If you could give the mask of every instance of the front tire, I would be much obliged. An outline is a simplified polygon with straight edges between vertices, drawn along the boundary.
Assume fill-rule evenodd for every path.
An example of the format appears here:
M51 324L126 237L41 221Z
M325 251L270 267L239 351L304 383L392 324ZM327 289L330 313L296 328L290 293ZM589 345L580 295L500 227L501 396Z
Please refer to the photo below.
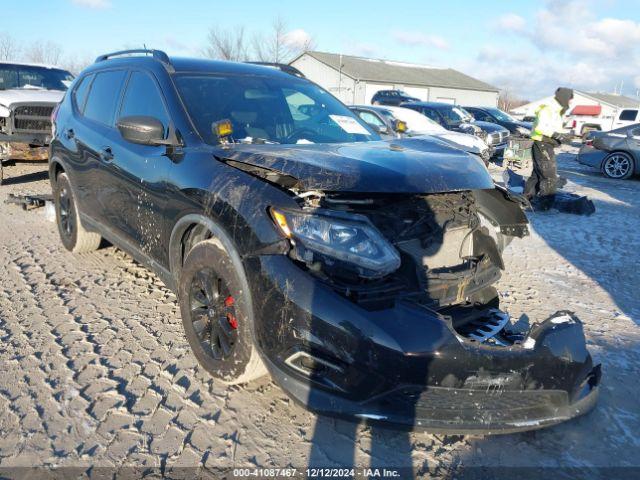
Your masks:
M609 178L616 179L628 179L633 174L634 168L633 169L634 164L633 159L630 154L623 152L612 152L603 160L602 167L602 173Z
M64 247L68 250L75 253L80 253L94 251L98 249L101 242L101 236L96 233L87 231L82 225L79 216L75 198L68 178L65 173L60 173L57 178L54 187L54 199L56 215L56 221L61 241Z
M248 296L252 293L243 287L243 283L231 257L219 240L214 238L198 243L188 254L183 267L179 283L179 296L182 321L187 339L196 358L202 367L221 383L231 385L249 382L268 373L253 342L253 314Z

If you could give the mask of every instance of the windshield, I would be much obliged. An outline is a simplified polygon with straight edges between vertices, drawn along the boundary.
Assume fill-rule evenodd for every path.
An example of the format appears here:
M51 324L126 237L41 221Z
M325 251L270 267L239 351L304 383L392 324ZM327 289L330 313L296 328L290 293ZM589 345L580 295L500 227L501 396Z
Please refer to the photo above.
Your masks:
M515 122L516 120L508 114L499 109L495 108L490 108L486 110L494 117L498 120L502 121L511 122Z
M446 129L431 119L420 113L413 110L401 107L387 107L392 113L395 118L404 122L407 124L407 133L412 134L440 133L446 131Z
M0 64L0 90L11 89L30 89L28 88L66 91L74 78L72 74L65 70L43 67L8 64Z
M212 131L212 124L224 120L229 120L234 128L230 139L235 142L250 143L306 144L311 143L343 143L379 140L379 136L345 106L329 93L311 82L293 77L278 77L251 75L215 74L182 74L175 77L178 90L197 129L206 142L214 144L219 141Z

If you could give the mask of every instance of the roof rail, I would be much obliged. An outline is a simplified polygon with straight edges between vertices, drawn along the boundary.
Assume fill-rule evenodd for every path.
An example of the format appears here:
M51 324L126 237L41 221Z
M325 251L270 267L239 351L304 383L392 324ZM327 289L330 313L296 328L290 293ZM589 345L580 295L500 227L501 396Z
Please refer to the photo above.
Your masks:
M278 69L286 73L302 78L306 78L304 74L296 68L291 65L273 62L249 61L245 62L245 63L257 65L265 66Z
M101 55L96 58L95 63L101 62L109 59L114 57L123 56L128 56L134 54L139 54L150 55L154 58L158 60L167 66L171 66L171 62L169 56L163 51L155 49L130 49L128 50L123 50Z

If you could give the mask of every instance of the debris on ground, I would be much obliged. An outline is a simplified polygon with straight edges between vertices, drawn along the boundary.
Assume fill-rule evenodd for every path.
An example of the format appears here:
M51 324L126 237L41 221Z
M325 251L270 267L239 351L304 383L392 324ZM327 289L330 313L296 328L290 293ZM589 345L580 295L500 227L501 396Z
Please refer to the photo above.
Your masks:
M7 198L4 202L6 204L11 204L20 205L23 210L35 209L36 208L44 207L47 202L53 203L53 196L50 194L9 194Z

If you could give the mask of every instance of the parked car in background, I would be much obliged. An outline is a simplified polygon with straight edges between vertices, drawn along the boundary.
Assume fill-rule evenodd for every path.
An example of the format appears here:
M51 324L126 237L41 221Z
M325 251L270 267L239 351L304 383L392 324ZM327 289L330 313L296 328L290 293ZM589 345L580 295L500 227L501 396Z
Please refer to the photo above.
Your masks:
M459 150L434 144L432 151L415 150L384 141L329 92L305 79L265 66L200 59L171 58L161 51L137 50L103 55L79 76L57 111L49 167L59 235L64 248L75 252L96 250L104 237L151 269L177 294L185 335L199 364L222 385L245 383L267 373L294 399L317 413L447 432L483 434L538 429L587 413L596 403L601 374L587 350L581 321L570 312L558 312L526 329L514 328L509 315L499 309L500 296L494 285L505 267L501 254L512 239L528 235L528 223L520 198L496 185L481 161Z
M510 134L513 136L520 136L529 137L532 129L532 123L518 120L507 113L495 107L464 107L465 111L473 115L475 121L480 121L498 124L509 130Z
M606 132L623 127L630 126L640 122L640 99L637 108L619 108L611 117L600 117L600 106L577 106L570 112L564 124L565 128L572 134L585 138L590 131L599 131ZM588 111L590 107L594 110L592 112ZM582 107L582 110L577 111L575 110Z
M492 158L502 158L504 151L507 147L510 134L509 130L501 126L494 123L479 121L475 121L472 115L467 112L461 107L451 104L436 102L414 102L403 104L402 106L416 111L431 119L446 129L459 132L476 135L485 141L493 150Z
M408 102L419 101L419 99L411 96L404 92L400 90L378 90L373 96L371 100L372 105L390 105L395 106L399 105L404 102Z
M493 151L481 138L471 135L447 130L427 117L413 110L401 107L389 106L377 106L357 105L350 108L363 120L374 128L377 128L383 138L392 139L397 143L410 146L414 148L419 148L419 139L430 141L439 141L448 145L479 156L486 164L489 160ZM401 133L396 132L396 126L400 121L405 127ZM398 141L398 137L413 138L411 142Z
M0 184L3 179L3 168L9 160L47 160L46 148L51 139L51 114L74 78L70 72L53 66L1 61L0 66Z
M640 123L620 128L607 132L592 131L587 133L586 137L577 157L579 163L597 168L607 177L615 179L626 179L640 172Z

